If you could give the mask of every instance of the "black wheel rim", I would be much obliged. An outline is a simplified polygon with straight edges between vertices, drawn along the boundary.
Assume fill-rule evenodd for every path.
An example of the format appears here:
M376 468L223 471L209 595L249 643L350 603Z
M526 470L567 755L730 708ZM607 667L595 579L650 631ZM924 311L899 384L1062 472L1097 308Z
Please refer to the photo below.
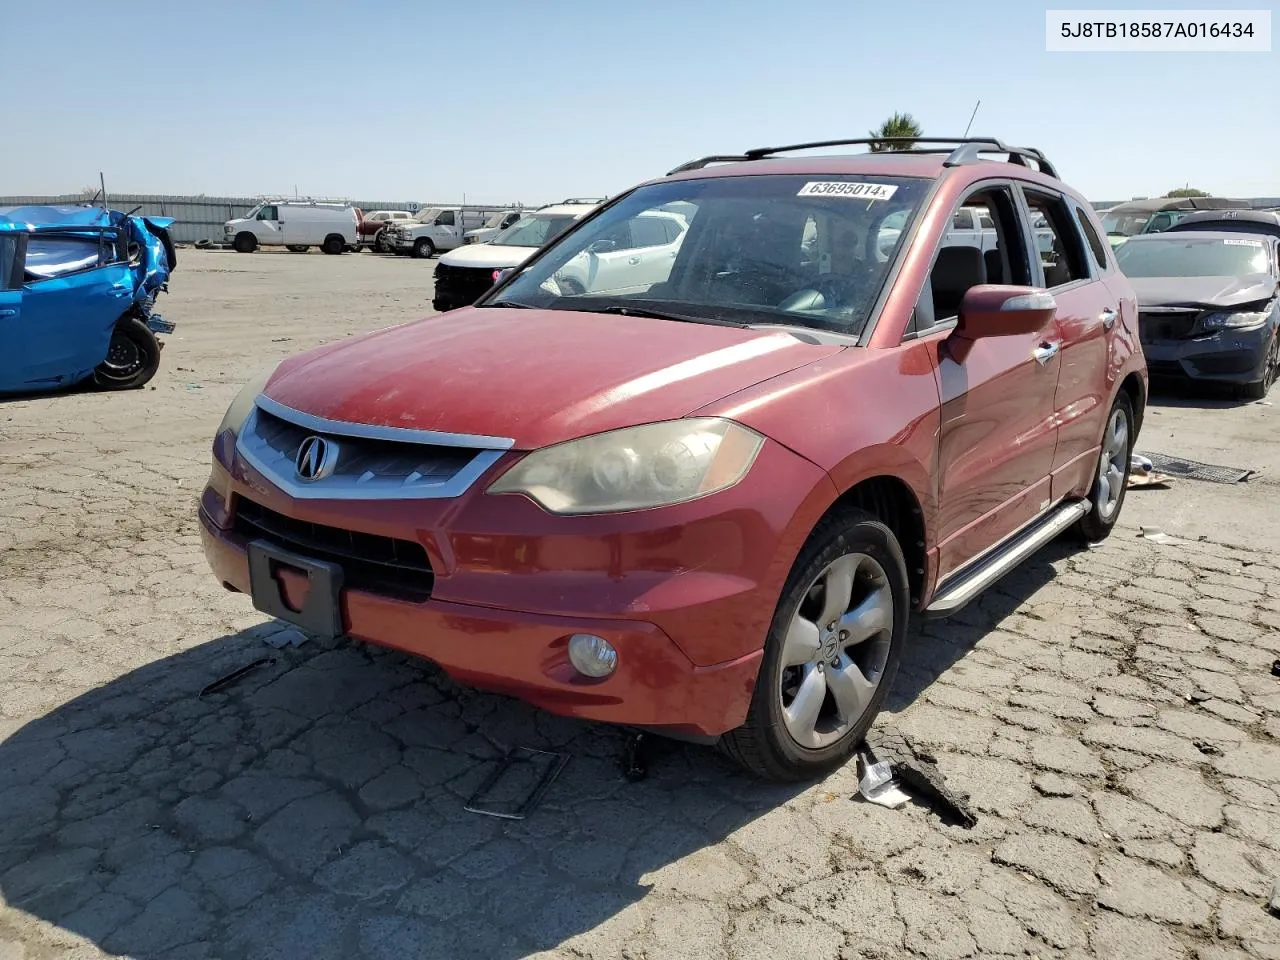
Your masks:
M145 357L138 344L128 337L117 332L112 335L107 355L98 370L109 379L124 380L136 375L145 365Z
M1264 385L1268 390L1274 384L1280 364L1280 336L1274 337L1269 349L1267 365L1264 375Z

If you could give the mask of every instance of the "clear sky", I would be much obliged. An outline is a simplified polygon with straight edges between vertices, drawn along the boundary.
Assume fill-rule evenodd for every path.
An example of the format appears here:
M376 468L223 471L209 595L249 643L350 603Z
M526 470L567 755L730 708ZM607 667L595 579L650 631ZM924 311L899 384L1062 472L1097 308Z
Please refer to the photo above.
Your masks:
M806 140L863 136L895 110L912 112L928 135L959 136L977 99L982 101L972 132L1044 149L1066 179L1096 201L1157 194L1185 184L1229 196L1280 196L1280 53L1046 53L1044 4L1015 0L880 3L741 0L429 0L214 0L64 0L35 3L0 0L6 145L0 157L0 194L74 192L105 172L109 190L230 196L298 192L381 200L551 201L568 196L611 195L697 155ZM1148 8L1208 7L1209 1L1148 0Z

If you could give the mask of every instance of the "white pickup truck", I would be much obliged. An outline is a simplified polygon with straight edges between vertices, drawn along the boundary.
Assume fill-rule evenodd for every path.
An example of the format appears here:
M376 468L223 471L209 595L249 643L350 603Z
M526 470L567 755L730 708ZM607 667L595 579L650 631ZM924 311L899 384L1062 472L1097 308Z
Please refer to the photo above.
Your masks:
M413 220L398 222L387 228L385 245L391 252L421 258L428 258L439 252L451 250L463 245L466 232L483 227L487 218L491 216L491 212L455 207L436 207L421 211Z

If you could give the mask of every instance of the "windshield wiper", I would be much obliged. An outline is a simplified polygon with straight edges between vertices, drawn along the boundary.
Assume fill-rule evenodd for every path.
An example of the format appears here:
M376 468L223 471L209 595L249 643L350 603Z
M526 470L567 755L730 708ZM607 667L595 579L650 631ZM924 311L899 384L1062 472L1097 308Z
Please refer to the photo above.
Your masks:
M537 309L528 304L513 301L499 300L478 305L482 308L487 307L497 307L517 309Z
M590 312L617 315L639 317L742 328L749 328L749 324L741 322L712 317L701 317L646 308L621 305L610 305L597 308L585 308Z

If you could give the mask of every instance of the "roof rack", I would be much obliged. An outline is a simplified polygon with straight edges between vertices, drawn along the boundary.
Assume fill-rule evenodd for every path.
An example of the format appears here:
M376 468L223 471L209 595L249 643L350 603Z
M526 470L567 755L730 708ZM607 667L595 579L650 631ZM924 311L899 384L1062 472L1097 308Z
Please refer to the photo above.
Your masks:
M604 202L605 198L569 198L552 205L583 204L598 204Z
M690 161L670 171L667 175L700 169L712 163L750 161L766 158L780 153L837 146L893 144L911 144L906 149L893 151L898 153L921 154L947 153L943 166L951 167L979 161L982 153L1003 153L1008 155L1008 162L1029 166L1027 159L1034 160L1040 172L1058 179L1057 171L1039 149L1010 146L995 138L883 137L818 141L781 146L750 149L739 155L713 155Z

